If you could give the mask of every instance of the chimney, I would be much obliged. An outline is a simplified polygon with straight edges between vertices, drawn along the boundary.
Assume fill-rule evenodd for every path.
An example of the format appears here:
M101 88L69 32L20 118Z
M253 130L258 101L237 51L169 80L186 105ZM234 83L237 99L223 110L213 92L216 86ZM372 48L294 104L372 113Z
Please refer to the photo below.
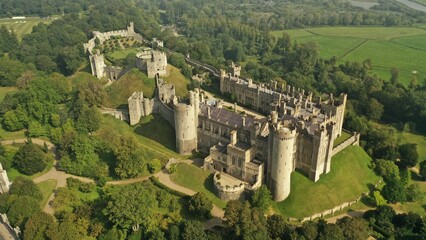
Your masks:
M234 130L230 132L230 144L234 146L237 142L237 132L238 131Z

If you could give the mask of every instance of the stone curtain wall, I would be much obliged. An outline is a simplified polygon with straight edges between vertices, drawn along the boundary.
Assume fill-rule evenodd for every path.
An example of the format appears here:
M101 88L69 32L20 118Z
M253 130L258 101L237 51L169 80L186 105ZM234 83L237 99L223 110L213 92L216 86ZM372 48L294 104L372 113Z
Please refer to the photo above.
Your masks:
M332 152L332 156L336 155L338 153L344 149L349 146L359 146L360 134L355 132L352 136L343 142L341 143L337 146L333 148Z
M0 220L2 225L5 226L6 230L8 231L7 233L2 231L0 234L0 239L2 235L4 235L8 234L10 236L3 236L6 237L10 237L13 239L19 240L20 239L21 231L19 227L13 228L10 224L8 218L6 214L1 214L0 212Z
M164 103L160 100L158 100L156 99L154 104L158 104L158 114L162 117L174 128L175 128L174 111L174 110L169 107Z

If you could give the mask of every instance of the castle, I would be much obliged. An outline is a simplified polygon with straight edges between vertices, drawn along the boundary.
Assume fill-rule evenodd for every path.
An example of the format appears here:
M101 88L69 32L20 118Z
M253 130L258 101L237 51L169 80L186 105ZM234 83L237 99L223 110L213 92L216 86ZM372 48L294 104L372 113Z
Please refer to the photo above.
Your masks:
M140 43L147 42L141 35L135 32L133 22L131 22L128 27L124 30L105 32L93 31L93 35L94 37L84 44L84 48L88 54L92 73L92 75L98 78L106 77L110 80L118 80L127 70L117 66L106 66L104 55L99 52L98 50L94 51L96 44L96 38L102 43L114 37L129 37ZM167 60L166 54L162 52L149 49L145 49L138 53L137 52L135 66L145 73L148 77L153 78L156 74L160 74L162 76L166 74ZM163 42L153 38L152 45L163 47Z
M197 89L191 91L187 100L177 99L174 86L166 83L156 74L156 90L154 99L143 98L143 92L136 92L128 99L130 124L137 124L142 116L158 112L176 131L176 152L185 155L197 150L210 154L204 159L204 168L216 171L213 180L219 197L225 200L242 198L244 190L253 190L264 184L268 186L275 201L283 201L290 193L291 173L297 169L301 171L313 181L318 181L322 175L330 171L331 157L344 147L333 147L334 140L341 135L347 95L342 93L337 99L331 93L327 100L313 99L313 94L293 87L278 86L277 82L272 81L269 86L253 83L251 79L240 78L240 67L234 65L230 74L221 69L220 80L221 93L234 95L239 104L247 105L260 112L270 113L267 118L259 119L222 108L221 101L212 102L205 99L204 93ZM354 134L344 146L359 144L359 134Z

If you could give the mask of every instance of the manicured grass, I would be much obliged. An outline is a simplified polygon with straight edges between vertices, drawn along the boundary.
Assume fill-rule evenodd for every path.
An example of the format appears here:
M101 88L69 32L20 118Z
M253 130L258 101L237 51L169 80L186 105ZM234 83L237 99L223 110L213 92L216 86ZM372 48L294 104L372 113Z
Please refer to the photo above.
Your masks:
M108 93L109 99L109 107L116 108L127 108L127 101L130 96L136 91L142 91L145 97L151 98L153 95L155 87L155 83L154 79L148 78L144 73L137 69L132 69L122 77L118 80L112 84L106 89Z
M339 146L338 145L346 140L352 136L351 134L344 131L342 131L342 135L340 137L336 138L333 144L333 147Z
M409 47L422 50L426 50L426 35L418 35L420 36L415 36L405 37L394 39L391 41L408 47Z
M53 20L54 19L48 19L50 20L45 19L31 18L26 18L28 19L16 20L8 19L4 19L0 20L0 25L5 25L8 29L14 31L17 36L20 41L24 35L27 34L31 33L34 26L40 23L50 24Z
M125 59L126 58L128 54L133 53L137 54L136 53L141 51L141 49L139 48L124 48L126 49L122 49L111 52L107 54L107 58L113 61L121 59Z
M320 55L325 58L329 58L333 56L338 57L341 63L348 61L356 61L361 62L367 59L371 59L373 64L373 69L371 73L385 80L390 79L390 71L394 66L400 70L399 81L407 86L411 81L413 76L412 72L417 71L417 78L419 82L426 77L426 65L422 63L426 62L426 31L424 27L418 26L416 27L332 27L312 28L296 30L275 31L270 33L275 36L281 36L283 32L287 32L295 40L299 42L314 41L319 44Z
M16 87L0 87L0 102L2 102L7 93L12 94L13 94L19 91L18 90Z
M372 59L373 67L377 66L390 69L396 67L407 72L417 71L418 73L417 79L421 79L426 78L426 66L422 63L426 62L426 51L410 48L391 42L376 40L367 41L362 47L356 49L348 54L345 58L341 59L343 61L349 60L360 62L368 58ZM408 85L411 80L405 78L400 81L407 85ZM425 41L424 45L426 45Z
M216 205L221 208L223 208L226 206L226 202L222 201L215 195L214 190L213 179L213 175L210 171L205 171L196 166L180 163L177 167L177 171L170 176L171 180L176 183L180 185L198 192L202 192L206 194L209 199Z
M330 36L347 37L351 37L367 39L388 40L395 38L397 38L409 36L422 35L426 34L426 30L422 29L407 27L323 27L321 28L309 28L308 31L314 34Z
M334 56L340 58L344 56L348 52L364 42L365 40L358 38L343 37L327 36L313 35L309 36L297 38L297 41L302 43L304 42L313 41L318 43L320 47L320 55L323 57L328 59ZM323 46L331 46L329 47L321 47Z
M24 129L19 131L11 132L7 131L2 128L0 128L0 138L3 140L21 139L26 138L25 134L26 130Z
M190 82L190 81L183 76L179 69L171 65L167 65L167 71L168 75L162 78L166 81L166 82L174 85L175 87L176 95L179 97L183 97L187 96L189 92L187 87Z
M42 209L45 206L49 198L54 191L56 187L57 181L53 179L49 179L49 180L44 181L37 184L42 194L43 198L42 202L40 204Z
M175 152L175 144L176 146L175 137L175 132L174 130L167 121L163 119L159 114L153 114L148 116L142 117L139 125L135 129L135 133L136 133L159 143L171 150Z
M287 217L303 218L332 208L345 202L352 201L356 199L369 190L368 186L376 184L380 179L369 167L371 159L360 146L350 146L339 153L332 158L331 171L326 175L322 176L320 180L315 183L299 172L293 172L291 179L291 192L288 198L282 202L277 203L277 211Z

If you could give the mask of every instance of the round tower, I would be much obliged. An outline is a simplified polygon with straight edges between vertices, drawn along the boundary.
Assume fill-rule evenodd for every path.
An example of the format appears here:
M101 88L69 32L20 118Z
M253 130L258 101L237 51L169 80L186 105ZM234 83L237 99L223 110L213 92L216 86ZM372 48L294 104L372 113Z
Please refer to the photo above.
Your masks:
M296 135L296 130L292 130L286 127L279 127L273 134L273 143L271 165L271 177L270 182L271 192L273 196L274 201L282 201L286 199L290 193L290 187L291 173L293 169L293 161L294 143Z
M188 105L183 103L179 103L175 105L174 112L175 129L176 137L176 150L179 154L186 155L190 155L194 149L195 151L197 147L196 118L195 120L194 106Z

